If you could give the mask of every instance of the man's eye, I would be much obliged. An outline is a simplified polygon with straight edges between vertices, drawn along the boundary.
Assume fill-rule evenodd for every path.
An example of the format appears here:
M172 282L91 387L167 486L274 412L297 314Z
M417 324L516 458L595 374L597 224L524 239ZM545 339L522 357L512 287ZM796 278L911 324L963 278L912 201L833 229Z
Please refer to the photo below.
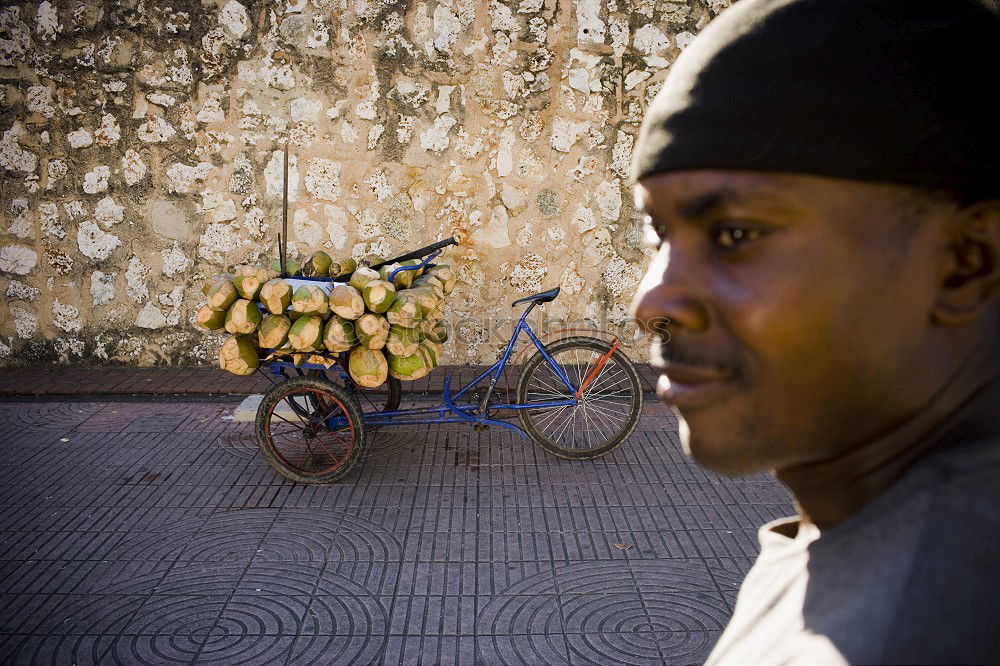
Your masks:
M727 250L732 250L737 249L747 243L758 240L764 236L764 232L759 229L743 226L736 224L726 224L716 229L713 233L713 240L717 246Z

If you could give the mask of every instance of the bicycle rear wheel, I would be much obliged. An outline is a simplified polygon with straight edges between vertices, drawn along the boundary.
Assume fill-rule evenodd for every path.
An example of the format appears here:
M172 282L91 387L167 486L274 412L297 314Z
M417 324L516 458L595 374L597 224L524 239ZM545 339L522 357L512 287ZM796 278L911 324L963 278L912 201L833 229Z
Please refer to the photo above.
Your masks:
M519 418L523 428L536 443L555 455L570 459L590 459L604 455L622 444L634 430L640 418L642 406L642 392L638 373L630 360L620 349L616 349L598 370L575 405L518 409ZM547 345L545 349L574 385L578 388L611 349L611 345L600 339L587 337L570 337ZM563 383L541 353L537 353L525 364L517 385L517 400L520 405L569 399L575 396Z
M389 375L384 385L374 389L360 386L351 378L347 371L335 366L330 370L309 370L305 372L306 376L324 378L336 383L340 380L348 392L355 397L362 412L385 412L398 410L401 404L402 388L400 380ZM373 425L368 428L374 429Z
M276 384L264 394L255 422L258 444L263 455L270 465L283 476L300 483L328 483L338 480L349 472L361 457L366 443L366 428L356 399L343 388L326 379L315 377L300 377Z

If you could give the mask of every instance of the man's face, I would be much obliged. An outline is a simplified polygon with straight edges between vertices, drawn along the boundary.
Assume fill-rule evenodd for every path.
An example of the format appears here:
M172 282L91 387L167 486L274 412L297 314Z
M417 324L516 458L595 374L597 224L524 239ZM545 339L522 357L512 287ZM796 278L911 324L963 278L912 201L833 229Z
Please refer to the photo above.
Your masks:
M662 242L635 298L634 313L647 327L658 327L657 321L669 320L668 335L659 336L653 350L654 364L664 370L657 391L681 413L684 445L696 461L713 470L737 475L831 458L898 425L926 403L943 380L925 361L934 338L929 319L939 280L936 267L942 243L938 224L909 225L902 220L908 210L902 188L814 176L732 171L685 171L649 177L638 183L635 194Z

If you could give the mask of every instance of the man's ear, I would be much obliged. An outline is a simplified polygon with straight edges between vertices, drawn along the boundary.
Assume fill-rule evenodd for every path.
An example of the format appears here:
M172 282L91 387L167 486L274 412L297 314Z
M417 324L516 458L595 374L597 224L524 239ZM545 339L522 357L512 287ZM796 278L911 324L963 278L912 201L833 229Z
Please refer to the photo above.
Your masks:
M945 250L939 295L932 313L933 321L943 325L963 325L973 320L1000 295L1000 198L973 205L959 211L953 220L951 242Z

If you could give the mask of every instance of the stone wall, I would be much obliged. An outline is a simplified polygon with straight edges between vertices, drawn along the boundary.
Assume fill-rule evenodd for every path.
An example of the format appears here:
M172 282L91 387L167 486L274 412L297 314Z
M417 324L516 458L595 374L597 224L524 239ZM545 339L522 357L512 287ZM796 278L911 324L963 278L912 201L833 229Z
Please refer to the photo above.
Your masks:
M281 228L282 142L291 142L289 219L292 256L321 248L337 256L394 255L454 234L463 244L446 252L462 278L448 305L449 320L460 330L446 349L450 362L483 362L494 358L513 298L561 284L564 293L546 309L546 317L615 325L622 323L647 255L626 180L632 145L643 111L677 53L729 0L514 0L498 1L288 0L280 2L129 0L116 2L48 1L7 4L0 12L0 325L0 364L47 362L157 364L213 363L220 339L192 330L203 280L236 264L268 261L276 256L276 231Z

